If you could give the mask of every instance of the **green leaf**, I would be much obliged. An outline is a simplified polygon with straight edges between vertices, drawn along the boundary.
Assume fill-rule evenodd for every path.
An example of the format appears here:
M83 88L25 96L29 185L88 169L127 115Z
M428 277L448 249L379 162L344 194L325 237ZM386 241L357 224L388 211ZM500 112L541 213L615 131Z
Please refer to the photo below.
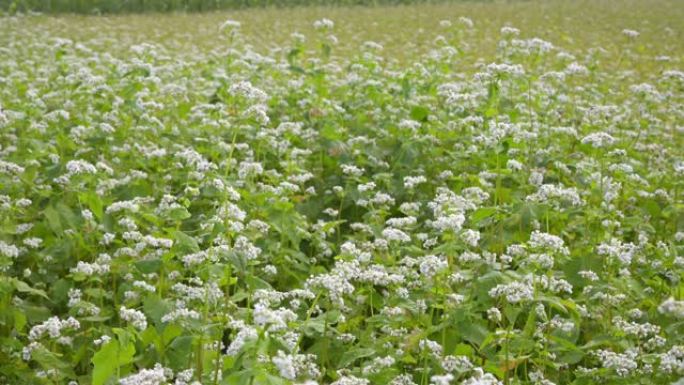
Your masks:
M169 344L166 356L168 359L169 368L176 370L183 368L185 368L188 362L188 358L191 353L193 337L191 336L181 336L176 338Z
M497 208L493 207L484 207L478 209L471 214L469 218L472 224L477 224L483 220L495 214L497 210Z
M421 106L415 106L410 110L410 115L411 119L418 121L427 121L427 118L429 114L429 109L425 107Z
M145 298L143 302L143 310L146 315L153 321L155 325L159 326L161 323L161 318L171 310L171 306L168 302L163 300L157 295L150 295Z
M271 285L269 283L258 277L253 275L248 275L244 278L248 286L251 290L266 289L272 289Z
M56 234L61 234L63 230L59 214L52 206L48 206L43 212L48 224L49 228Z
M375 350L370 348L354 348L347 351L341 356L337 368L343 368L352 363L356 360L360 358L371 356L375 353Z
M31 287L26 283L18 279L14 280L15 287L19 292L23 293L27 293L40 296L44 298L49 300L50 299L47 295L45 291L39 289L35 289Z
M106 344L92 357L92 363L94 364L92 385L103 385L116 371L120 367L132 362L135 354L135 347L133 343L129 342L122 347L118 341L111 341Z
M190 213L186 208L182 207L177 207L168 211L167 214L168 218L173 220L176 221L181 221L185 219L192 217Z
M175 240L174 249L186 254L193 253L200 251L200 248L196 240L192 237L186 234L181 231L175 231L174 236Z

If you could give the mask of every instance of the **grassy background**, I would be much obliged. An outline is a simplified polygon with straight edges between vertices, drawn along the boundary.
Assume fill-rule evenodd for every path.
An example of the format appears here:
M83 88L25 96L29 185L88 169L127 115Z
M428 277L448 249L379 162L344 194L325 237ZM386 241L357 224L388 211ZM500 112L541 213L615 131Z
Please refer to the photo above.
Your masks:
M256 7L285 7L308 6L340 6L363 5L396 5L416 3L425 3L448 2L449 0L0 0L0 8L11 13L33 11L49 13L83 13L87 14L110 13L168 12L173 11L199 12L226 9L236 9ZM450 0L464 2L469 0ZM492 1L490 0L473 0L477 1Z
M642 32L635 48L673 57L673 63L681 63L684 50L684 34L680 24L684 17L684 9L680 0L627 1L591 0L564 1L563 0L515 2L457 2L453 3L366 7L342 7L256 8L199 13L125 14L96 17L75 14L7 17L0 21L0 47L20 42L28 34L43 37L46 44L52 44L55 37L68 39L115 54L124 47L145 42L162 45L175 55L199 58L209 51L227 49L227 38L217 29L227 18L242 22L240 36L254 51L263 53L281 50L291 44L293 32L305 34L307 48L316 49L317 34L312 25L315 20L325 17L335 21L333 33L340 40L331 53L336 56L356 55L364 41L374 41L386 47L381 54L385 59L412 62L416 57L436 47L435 35L448 34L448 30L440 26L440 20L457 21L460 16L471 18L476 26L461 43L474 52L460 59L491 63L500 35L501 26L510 25L521 29L521 38L538 37L570 50L582 52L591 47L599 47L612 53L622 51L627 38L620 33L624 27ZM650 63L641 63L637 71L649 71ZM629 68L631 63L621 62L621 69Z

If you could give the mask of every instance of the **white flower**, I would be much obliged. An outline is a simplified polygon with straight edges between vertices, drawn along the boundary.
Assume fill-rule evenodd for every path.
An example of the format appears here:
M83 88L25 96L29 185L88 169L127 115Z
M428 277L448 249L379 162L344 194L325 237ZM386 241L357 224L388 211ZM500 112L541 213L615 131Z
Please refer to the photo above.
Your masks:
M427 180L424 176L420 175L418 176L408 176L404 177L404 187L408 189L413 189L416 185L427 182Z
M72 175L79 174L93 174L97 172L97 170L95 166L88 162L83 160L72 160L67 162L66 166L68 173Z
M389 241L396 241L400 243L407 243L411 241L411 237L401 230L389 227L382 230L382 236Z
M524 282L514 281L507 284L500 284L496 286L489 291L489 295L494 298L505 297L508 302L513 304L524 301L533 299L534 291L533 287L529 284Z
M118 380L120 385L164 385L173 377L173 373L169 368L164 368L161 364L157 363L152 369L142 369L137 373Z
M684 301L679 301L675 300L671 297L659 305L658 312L675 317L675 318L684 319Z
M135 328L141 331L145 330L147 327L147 323L146 316L141 312L137 310L133 309L129 309L121 305L119 314L121 318L126 321L131 323Z
M238 29L241 27L241 23L238 21L228 19L230 20L226 20L224 23L223 22L219 28L221 31L228 30L233 30Z
M596 132L588 135L581 139L582 144L589 144L596 148L600 148L610 146L615 143L616 139L609 134L604 132Z
M639 32L634 30L628 29L623 29L621 33L629 38L635 38L639 36L640 34Z
M296 377L296 370L294 365L292 355L286 355L283 351L279 350L277 353L277 356L272 358L272 361L277 368L279 372L282 377L287 379L294 380Z
M0 240L0 254L10 258L17 258L19 255L19 250L16 246L9 244L5 243L5 242Z
M316 20L313 24L314 28L318 30L332 29L334 27L334 23L333 21L326 18L322 18L324 19Z

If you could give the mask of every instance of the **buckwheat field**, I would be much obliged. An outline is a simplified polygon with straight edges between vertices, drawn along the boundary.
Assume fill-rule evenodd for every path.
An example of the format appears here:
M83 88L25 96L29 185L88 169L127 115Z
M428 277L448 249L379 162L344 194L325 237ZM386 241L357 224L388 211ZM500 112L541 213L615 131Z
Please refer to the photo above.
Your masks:
M361 7L261 8L218 12L82 16L8 12L0 18L0 384L139 385L495 385L684 384L684 7L681 1L600 1L482 2Z

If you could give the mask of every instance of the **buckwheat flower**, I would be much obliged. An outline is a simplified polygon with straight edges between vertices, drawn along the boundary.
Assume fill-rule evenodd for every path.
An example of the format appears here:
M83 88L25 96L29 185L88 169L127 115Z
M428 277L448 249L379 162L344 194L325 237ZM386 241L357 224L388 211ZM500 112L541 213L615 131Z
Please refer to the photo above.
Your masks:
M226 355L230 356L234 356L238 354L246 342L254 340L258 338L258 334L256 329L252 327L244 325L241 321L235 325L241 329L239 331L231 343L228 347L226 351Z
M514 36L518 36L520 32L520 30L516 28L507 26L505 26L501 28L500 33L505 36L509 37Z
M419 348L422 350L427 351L437 358L441 357L443 351L443 347L437 342L432 340L426 339L421 339L419 343Z
M265 265L263 269L265 274L272 276L273 276L277 275L278 271L276 267L272 265Z
M116 235L112 233L106 233L103 235L103 239L101 240L101 244L106 245L108 245L115 239Z
M401 243L407 243L411 241L410 236L398 229L393 228L389 227L382 230L382 236L388 241L395 241Z
M127 201L121 201L115 202L108 206L105 212L108 214L116 213L121 211L138 212L140 208L139 204L133 200Z
M420 129L421 125L421 123L417 121L409 119L403 119L398 123L398 127L402 129L407 129L412 131L416 131Z
M453 177L453 172L450 170L446 170L441 172L437 175L437 179L443 181Z
M247 228L251 230L256 231L262 234L267 234L270 228L270 225L260 220L255 219L250 221L247 224Z
M618 239L613 238L608 242L601 243L596 249L597 254L605 256L612 260L616 260L621 264L625 266L631 264L632 260L638 251L638 247L632 243L623 243Z
M100 275L104 274L109 272L109 268L110 268L108 264L101 264L96 262L92 263L82 262L84 261L79 261L76 267L70 269L70 272L83 274L87 276Z
M255 87L248 81L241 81L231 85L228 90L229 94L236 96L241 96L245 98L250 101L257 102L263 102L269 99L269 97L267 93ZM258 105L256 104L250 107Z
M173 240L165 238L159 238L148 235L142 237L142 241L147 245L156 248L161 248L170 249L173 245Z
M594 272L590 270L586 270L584 271L579 271L578 273L581 277L589 280L590 281L597 281L599 280L599 276Z
M629 38L637 38L640 34L639 32L634 30L628 29L623 29L621 33Z
M144 281L134 281L133 284L134 287L141 289L144 291L151 292L151 293L156 292L156 287Z
M529 375L530 380L536 385L556 385L556 384L546 379L545 379L544 375L541 371L537 370L538 371L531 372Z
M442 232L450 230L456 232L460 230L462 226L465 221L465 216L461 214L451 214L449 215L443 215L436 218L431 224L433 228Z
M513 171L518 171L522 170L524 166L523 165L522 163L514 159L509 159L507 162L507 168Z
M553 204L557 208L561 202L569 204L573 206L582 206L584 203L579 194L575 188L565 188L561 185L558 186L550 184L544 184L539 186L538 191L526 197L527 202L528 201Z
M338 377L340 378L329 385L367 385L371 382L367 379L359 378L352 375L344 375L340 377Z
M94 174L98 172L95 166L88 162L83 160L72 160L66 163L66 169L70 175L85 174Z
M200 381L192 381L194 377L194 369L190 368L180 372L176 373L176 379L173 385L201 385ZM221 378L221 374L219 371L219 379Z
M428 278L432 278L433 277L440 272L448 268L448 264L445 258L443 257L432 255L428 255L423 257L419 258L419 269L422 275Z
M480 238L480 232L475 230L470 229L466 229L461 235L461 236L465 243L472 247L476 247L478 245Z
M83 209L81 212L81 216L82 216L84 220L88 221L92 221L94 220L94 216L92 212L91 211L87 209Z
M25 208L31 205L32 203L33 202L29 199L25 198L22 198L15 201L15 203L16 207Z
M8 244L1 240L0 241L0 254L10 258L17 258L19 255L19 249L15 246L11 244Z
M625 377L636 370L638 366L636 361L637 353L635 350L628 350L624 353L617 353L607 350L599 350L595 352L596 356L600 359L601 365L605 368L614 370L618 376Z
M364 170L354 165L343 164L342 166L341 164L342 171L345 175L349 175L357 177L363 175L364 171Z
M604 132L594 132L582 138L581 142L584 144L589 144L595 148L601 148L613 145L617 140L609 134Z
M122 320L126 321L131 323L133 327L141 331L145 330L147 327L147 321L144 313L134 309L129 309L121 305L119 314Z
M445 371L450 373L455 372L465 372L470 370L473 368L473 364L470 361L467 356L459 356L447 355L441 360L440 365Z
M317 20L313 23L314 28L318 30L328 30L333 28L334 27L334 23L332 20L325 18Z
M564 246L564 241L559 237L551 234L545 233L538 231L533 231L529 240L528 245L533 248L543 249L551 251L558 253L562 255L568 255L569 251L567 247Z
M106 335L102 335L101 337L94 340L93 342L96 346L105 345L110 341L113 339L110 336Z
M529 284L524 282L514 281L507 284L500 284L496 286L489 291L489 295L494 298L498 298L505 297L509 303L513 304L533 299L534 291L533 287Z
M185 308L177 308L166 314L161 318L161 321L166 323L168 322L172 322L180 320L196 320L200 319L200 315L197 311Z
M684 301L678 301L673 299L675 298L671 297L659 305L658 310L659 313L664 314L680 319L684 319Z
M243 236L239 236L235 241L234 250L238 252L242 255L248 260L253 260L257 259L260 255L262 251L259 247L255 246L249 239Z
M408 176L404 177L404 187L408 189L413 189L416 185L427 182L427 180L424 176L420 175L418 176Z
M0 174L12 174L16 175L20 174L24 172L25 168L18 165L14 163L5 161L1 159L0 160Z
M537 171L532 171L529 178L528 179L528 183L535 186L541 186L543 182L544 177L543 174Z
M380 192L376 192L376 194L369 200L372 204L377 205L392 205L396 202L395 201L393 197L386 193Z
M623 320L621 316L617 316L612 319L614 327L615 327L627 335L631 335L637 337L641 339L658 334L660 331L660 327L649 323L639 323L627 321Z
M233 30L238 29L241 27L241 23L238 21L228 19L230 20L226 20L224 23L223 22L219 28L220 31L229 30Z
M78 304L81 300L82 293L80 289L76 289L73 288L69 289L68 294L69 299L68 304L69 307L72 307Z
M660 362L660 368L663 372L668 373L673 373L679 375L684 374L684 345L674 345L670 350L665 353L659 354Z
M495 307L492 307L487 310L487 317L490 321L498 323L502 320L502 315L499 309Z
M296 370L294 365L292 356L288 354L286 355L283 351L279 350L276 356L271 359L274 364L278 370L281 377L292 380L296 379Z
M458 22L462 25L468 28L472 28L474 27L474 23L473 22L470 18L462 16L458 18Z
M334 218L338 216L339 212L338 210L332 208L328 208L324 210L323 209L323 213L328 215L329 216Z
M413 380L411 375L409 374L402 374L393 378L389 385L417 385Z
M386 220L385 224L391 227L403 229L408 228L416 224L417 223L417 219L415 217L411 216L406 216L408 217L396 218L391 218L387 220Z
M57 339L62 336L62 331L67 329L76 330L80 328L80 323L72 317L62 320L55 316L53 316L42 323L31 328L29 332L29 341L35 341L46 335L52 339Z
M431 384L436 385L448 385L454 380L454 376L452 374L448 373L449 374L441 375L435 375L431 376L430 381Z
M262 327L266 327L269 331L287 330L288 323L297 320L297 315L287 308L281 308L273 310L268 308L266 304L262 303L257 303L254 307L253 316L255 325Z
M482 81L491 81L495 79L510 77L518 77L526 75L524 69L520 64L494 63L490 63L485 68L485 72L475 73L475 79ZM488 139L485 143L494 144L500 140L508 132L498 129L491 132L494 134L491 138L483 137L484 139Z
M32 352L38 349L44 349L44 347L41 343L33 341L34 342L31 342L27 345L22 348L22 360L27 361L31 360L32 356L31 357Z
M357 190L362 193L367 191L371 191L375 189L376 188L376 184L372 181L364 184L360 184L357 186Z
M484 373L483 368L475 368L473 376L462 382L461 385L503 385L495 376L490 373Z
M31 223L25 223L23 224L18 224L16 227L16 233L19 234L23 234L27 232L33 228L35 224ZM0 249L2 249L2 245L0 242Z
M171 369L165 368L160 364L158 363L151 369L141 369L138 373L130 375L119 380L119 385L163 385L167 384L167 381L172 379L173 373Z

